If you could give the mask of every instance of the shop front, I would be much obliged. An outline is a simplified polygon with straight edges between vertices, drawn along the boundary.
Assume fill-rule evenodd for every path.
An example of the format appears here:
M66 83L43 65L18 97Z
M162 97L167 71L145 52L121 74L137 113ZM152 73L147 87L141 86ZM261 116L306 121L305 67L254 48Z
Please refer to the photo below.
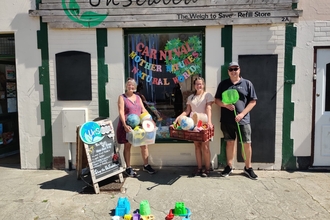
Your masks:
M66 111L71 109L84 112L87 122L99 117L109 117L116 128L118 120L117 98L124 92L124 82L130 76L138 82L140 92L146 98L145 104L150 110L157 124L156 143L150 147L150 162L155 166L188 166L195 165L194 148L192 142L175 140L169 137L169 127L184 108L187 98L194 90L193 79L199 75L206 79L206 91L215 94L219 82L227 76L227 64L234 60L240 63L242 76L253 81L258 95L258 106L252 113L253 145L254 152L252 160L256 168L269 169L280 169L283 165L282 147L286 140L281 135L288 126L283 118L285 103L283 99L289 91L282 88L291 88L290 74L292 62L292 54L295 35L293 24L297 22L301 12L295 9L296 1L283 0L269 1L214 1L153 1L44 0L36 2L35 8L30 8L28 19L38 27L35 32L36 38L30 33L30 41L37 42L30 49L37 54L41 62L33 66L38 76L27 80L31 84L38 82L38 87L31 89L41 96L28 105L36 109L37 120L31 126L37 125L37 135L31 137L25 127L29 116L24 111L18 111L20 122L23 126L20 130L20 149L22 161L21 168L69 168L69 159L75 161L75 143L66 141L63 134L63 116ZM225 162L224 143L220 129L220 109L214 105L212 111L212 121L215 126L215 135L211 144L211 160L214 167L222 166ZM140 150L135 147L132 152L132 163L137 165L141 164ZM31 88L18 81L22 89L22 107ZM244 167L242 158L238 155L236 168Z

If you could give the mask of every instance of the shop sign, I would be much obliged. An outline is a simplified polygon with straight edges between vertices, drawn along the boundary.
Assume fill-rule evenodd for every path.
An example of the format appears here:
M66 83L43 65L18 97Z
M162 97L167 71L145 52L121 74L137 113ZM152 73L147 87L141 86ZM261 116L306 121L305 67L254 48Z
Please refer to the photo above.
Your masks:
M298 0L220 0L216 1L210 0L43 0L39 5L39 10L29 10L30 16L41 16L51 27L58 28L82 28L125 27L147 27L192 26L223 25L245 24L296 23L302 11L292 9L292 4L298 2Z

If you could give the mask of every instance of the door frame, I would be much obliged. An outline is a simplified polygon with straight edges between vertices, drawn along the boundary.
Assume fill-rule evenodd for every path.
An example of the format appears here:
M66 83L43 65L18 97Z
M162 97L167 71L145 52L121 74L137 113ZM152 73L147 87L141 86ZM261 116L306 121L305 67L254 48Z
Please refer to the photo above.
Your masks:
M311 159L310 164L312 167L314 163L315 141L315 124L316 106L316 84L317 58L317 51L320 49L329 49L330 51L330 46L314 46L313 71L313 81L312 100L312 105L313 103L312 112L312 127L311 132L312 130L311 141Z

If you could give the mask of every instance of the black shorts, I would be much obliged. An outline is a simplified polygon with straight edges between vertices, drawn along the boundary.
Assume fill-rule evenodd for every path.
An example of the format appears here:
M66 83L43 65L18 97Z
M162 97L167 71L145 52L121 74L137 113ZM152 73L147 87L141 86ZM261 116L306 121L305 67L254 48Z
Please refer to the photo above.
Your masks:
M226 141L228 141L235 140L237 136L239 142L240 140L237 124L229 124L221 123L221 129L224 135L225 142ZM239 125L241 133L243 143L250 143L252 142L251 137L251 133L252 133L250 124L247 124L243 125Z

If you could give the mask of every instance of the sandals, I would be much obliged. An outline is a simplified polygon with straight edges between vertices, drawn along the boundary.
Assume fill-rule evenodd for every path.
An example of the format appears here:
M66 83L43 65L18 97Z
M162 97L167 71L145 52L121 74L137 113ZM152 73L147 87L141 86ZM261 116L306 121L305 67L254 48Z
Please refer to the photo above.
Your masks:
M201 177L209 177L210 175L210 170L204 170L201 175Z
M192 176L198 176L202 175L203 171L202 169L197 168L192 174Z

